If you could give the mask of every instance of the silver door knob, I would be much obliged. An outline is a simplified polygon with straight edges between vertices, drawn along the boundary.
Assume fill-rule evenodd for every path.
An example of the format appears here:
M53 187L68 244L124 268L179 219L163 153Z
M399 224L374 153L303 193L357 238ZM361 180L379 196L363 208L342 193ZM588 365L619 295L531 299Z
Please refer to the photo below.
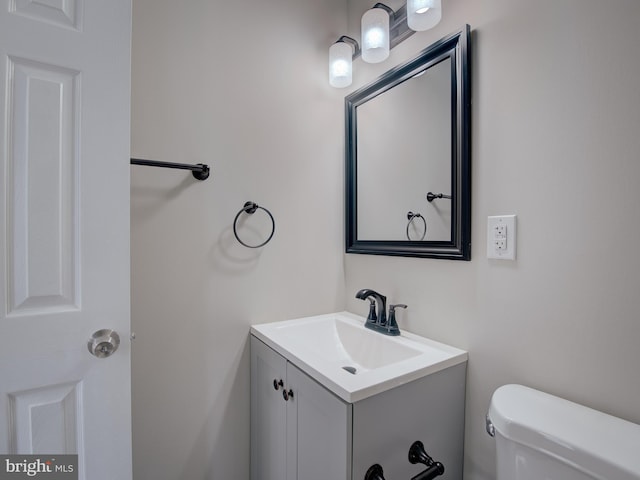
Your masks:
M120 337L114 330L108 329L102 329L95 332L88 341L88 349L91 354L99 358L106 358L113 354L117 349L120 343Z

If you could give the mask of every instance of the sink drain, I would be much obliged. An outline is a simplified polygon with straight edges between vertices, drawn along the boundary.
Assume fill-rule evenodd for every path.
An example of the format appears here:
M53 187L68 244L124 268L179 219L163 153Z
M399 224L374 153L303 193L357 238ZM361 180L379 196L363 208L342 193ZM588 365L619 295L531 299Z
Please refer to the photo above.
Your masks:
M349 366L343 366L342 368L346 371L354 375L355 375L357 371L355 367Z

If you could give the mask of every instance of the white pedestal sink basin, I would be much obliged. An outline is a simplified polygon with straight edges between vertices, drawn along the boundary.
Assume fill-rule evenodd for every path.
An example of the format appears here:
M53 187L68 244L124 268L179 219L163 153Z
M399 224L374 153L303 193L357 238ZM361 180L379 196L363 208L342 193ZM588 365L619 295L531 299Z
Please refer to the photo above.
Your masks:
M365 318L346 312L329 314L251 326L251 333L293 363L318 382L347 402L352 403L411 381L466 361L468 356L465 351L403 331L400 336L387 336L364 327Z

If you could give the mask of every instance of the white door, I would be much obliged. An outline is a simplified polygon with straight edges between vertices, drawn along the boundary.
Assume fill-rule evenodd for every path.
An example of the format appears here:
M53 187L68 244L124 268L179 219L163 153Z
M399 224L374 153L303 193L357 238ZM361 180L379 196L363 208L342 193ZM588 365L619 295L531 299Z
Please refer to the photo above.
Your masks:
M130 340L129 285L129 153L131 0L4 0L0 7L0 294L0 453L79 454L79 479L131 479ZM121 345L110 357L98 358L88 352L87 339L98 329L113 329L120 335Z

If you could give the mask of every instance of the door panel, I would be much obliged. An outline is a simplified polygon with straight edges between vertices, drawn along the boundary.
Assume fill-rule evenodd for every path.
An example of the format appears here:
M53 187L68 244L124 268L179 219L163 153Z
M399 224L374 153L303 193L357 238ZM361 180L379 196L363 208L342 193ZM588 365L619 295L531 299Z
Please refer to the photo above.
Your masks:
M80 28L81 10L83 4L83 0L41 0L37 1L31 0L13 0L10 4L9 11L23 16L64 27L78 29Z
M49 313L78 310L78 225L75 221L75 213L78 207L76 174L79 154L74 147L79 136L76 128L80 125L77 113L79 72L20 58L8 57L8 96L10 101L7 107L8 130L7 183L8 235L7 239L8 261L8 293L7 316Z
M79 479L131 479L129 256L129 153L131 0L9 0L0 5L0 259L0 453L79 454ZM97 358L88 353L87 343L92 333L105 327L118 331L123 342L111 357Z
M58 452L66 454L77 453L78 435L82 430L82 382L76 382L42 387L25 391L9 394L10 415L14 425L11 432L13 436L12 441L14 451L28 452L34 451L45 452Z

